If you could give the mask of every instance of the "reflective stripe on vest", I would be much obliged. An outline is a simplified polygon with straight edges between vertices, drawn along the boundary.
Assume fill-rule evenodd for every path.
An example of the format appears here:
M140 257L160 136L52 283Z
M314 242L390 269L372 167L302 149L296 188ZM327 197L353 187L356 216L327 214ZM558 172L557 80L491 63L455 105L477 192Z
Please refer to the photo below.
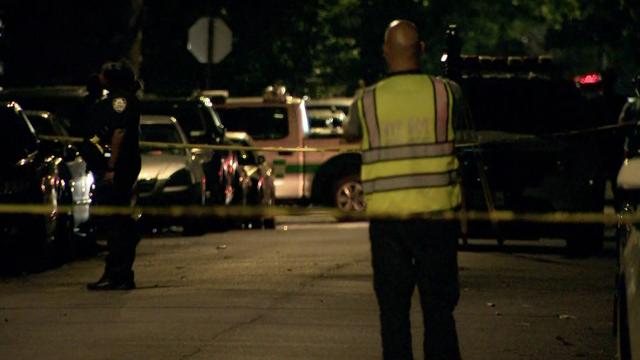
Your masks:
M429 144L409 145L385 148L372 149L364 152L362 156L364 164L369 164L381 161L412 159L427 157L437 157L451 155L454 153L454 142L445 142L447 143L433 144Z
M368 88L364 91L362 104L363 106L364 118L367 123L369 143L369 148L380 147L379 126L378 128L377 118L375 96L375 88Z
M448 92L442 80L433 78L431 78L434 88L434 100L436 112L436 143L447 142L448 130L449 100Z
M393 190L414 189L434 187L441 187L455 184L457 180L457 173L453 170L452 172L440 173L418 174L414 174L402 176L397 176L385 178L380 178L363 182L363 190L365 194L389 191Z

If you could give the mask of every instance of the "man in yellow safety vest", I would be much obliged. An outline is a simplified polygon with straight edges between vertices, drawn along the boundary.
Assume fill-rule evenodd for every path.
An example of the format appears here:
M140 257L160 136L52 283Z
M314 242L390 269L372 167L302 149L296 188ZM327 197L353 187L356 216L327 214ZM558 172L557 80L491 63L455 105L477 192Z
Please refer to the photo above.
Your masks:
M389 76L360 93L352 105L350 117L344 127L346 139L350 141L362 140L362 161L361 177L370 223L370 234L375 293L378 300L384 359L413 359L410 325L411 298L416 284L419 290L424 324L424 359L460 359L456 328L453 312L459 298L457 251L459 228L458 222L428 219L439 212L455 209L461 204L461 191L458 176L458 163L454 151L454 119L457 123L465 113L459 87L451 81L420 73L420 56L424 51L424 43L420 41L415 24L404 20L395 20L387 27L383 48Z

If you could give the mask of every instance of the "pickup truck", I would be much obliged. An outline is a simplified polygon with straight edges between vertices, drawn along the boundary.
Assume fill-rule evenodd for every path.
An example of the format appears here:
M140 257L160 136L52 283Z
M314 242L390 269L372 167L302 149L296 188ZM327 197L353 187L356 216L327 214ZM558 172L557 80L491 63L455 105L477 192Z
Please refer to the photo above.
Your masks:
M230 131L245 131L252 137L256 146L327 148L339 148L341 144L341 122L344 116L336 115L337 109L330 110L326 120L327 128L319 127L317 117L312 124L307 112L304 99L290 96L283 92L269 91L262 97L212 97L214 106L226 128ZM344 211L360 211L364 209L364 199L359 179L360 155L356 153L340 152L308 152L278 151L276 152L264 152L264 156L273 169L275 176L275 194L278 202L290 202L330 206L335 206ZM321 110L316 114L320 115L327 110Z
M559 66L548 56L519 56L497 57L460 54L460 42L455 27L450 27L447 40L447 52L442 57L446 75L460 84L470 109L470 119L464 124L458 124L460 141L476 145L459 148L458 155L461 167L465 204L469 210L506 210L521 214L529 214L553 212L604 213L606 183L616 174L611 170L620 167L623 129L615 128L618 110L608 111L603 110L602 95L586 96L572 78L562 76ZM468 237L528 238L557 237L566 239L568 252L573 255L585 255L598 251L603 246L604 228L603 223L559 223L549 224L528 222L484 223L470 223L467 232Z

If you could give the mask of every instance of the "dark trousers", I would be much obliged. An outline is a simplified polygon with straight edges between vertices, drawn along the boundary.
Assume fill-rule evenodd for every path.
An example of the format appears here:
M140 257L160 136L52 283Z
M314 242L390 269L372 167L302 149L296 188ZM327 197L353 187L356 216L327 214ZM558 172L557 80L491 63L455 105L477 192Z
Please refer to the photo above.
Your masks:
M440 359L453 360L460 359L458 340L453 312L459 298L457 247L459 232L459 224L455 222L416 220L396 221L372 220L370 226L370 234L373 270L374 274L374 287L379 307L384 359L413 359L410 325L410 311L412 294L416 285L419 291L423 317L424 333L424 360Z
M112 215L105 219L105 225L108 237L107 242L108 254L106 258L105 269L103 276L118 281L126 281L133 280L134 276L132 269L135 258L136 248L140 240L140 236L136 222L131 215ZM130 179L127 181L120 181L116 178L116 182L103 184L97 189L98 200L101 205L114 206L131 206L133 193L133 183Z

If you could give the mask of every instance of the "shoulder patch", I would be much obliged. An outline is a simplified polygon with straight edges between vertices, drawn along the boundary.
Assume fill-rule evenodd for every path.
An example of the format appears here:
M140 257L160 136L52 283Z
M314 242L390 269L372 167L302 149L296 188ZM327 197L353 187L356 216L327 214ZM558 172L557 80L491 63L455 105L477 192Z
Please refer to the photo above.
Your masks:
M112 104L113 110L117 113L121 113L126 109L127 103L126 99L121 97L119 97L113 99Z

